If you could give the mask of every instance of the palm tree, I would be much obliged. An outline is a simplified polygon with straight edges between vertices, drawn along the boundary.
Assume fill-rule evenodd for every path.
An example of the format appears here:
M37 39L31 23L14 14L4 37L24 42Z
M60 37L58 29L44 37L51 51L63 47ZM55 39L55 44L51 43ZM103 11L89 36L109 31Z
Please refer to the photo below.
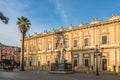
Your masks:
M18 19L17 24L19 29L22 34L22 51L21 58L22 56L21 60L22 58L21 62L21 66L20 64L21 71L24 71L24 40L26 33L30 27L31 23L29 22L31 21L26 18L22 16L21 18L16 18Z
M9 18L5 16L4 16L2 12L0 12L0 18L3 23L8 24Z

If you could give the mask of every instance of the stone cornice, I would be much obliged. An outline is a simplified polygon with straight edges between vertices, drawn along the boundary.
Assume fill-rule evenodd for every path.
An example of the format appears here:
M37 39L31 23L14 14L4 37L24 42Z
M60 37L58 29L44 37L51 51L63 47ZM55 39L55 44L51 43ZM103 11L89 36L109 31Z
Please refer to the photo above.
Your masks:
M94 20L87 24L84 24L80 23L80 25L76 26L70 25L69 28L64 28L62 27L58 30L54 30L54 29L48 32L46 31L42 32L44 33L39 34L35 33L32 35L30 36L29 34L26 38L25 36L25 40L33 39L38 38L49 36L58 34L63 33L75 31L80 30L88 29L89 28L100 27L104 25L107 25L115 23L120 23L120 16L118 15L114 16L112 16L112 17L105 20L100 20L102 21L98 20Z

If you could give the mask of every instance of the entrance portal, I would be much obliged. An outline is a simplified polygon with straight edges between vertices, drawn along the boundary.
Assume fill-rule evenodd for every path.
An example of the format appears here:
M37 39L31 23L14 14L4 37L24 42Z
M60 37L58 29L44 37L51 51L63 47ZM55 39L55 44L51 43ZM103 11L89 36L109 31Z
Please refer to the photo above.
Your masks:
M102 70L107 70L107 59L102 59Z

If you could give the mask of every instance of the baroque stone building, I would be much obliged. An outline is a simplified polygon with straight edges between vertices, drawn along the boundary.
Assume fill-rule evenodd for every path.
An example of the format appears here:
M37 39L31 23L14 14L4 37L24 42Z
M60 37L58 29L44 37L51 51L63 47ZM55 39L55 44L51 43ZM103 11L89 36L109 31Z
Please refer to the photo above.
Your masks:
M83 68L83 69L89 66L89 67L92 66L95 70L96 64L96 55L94 54L99 53L97 62L98 64L99 70L104 71L113 71L113 66L117 67L116 68L116 71L119 71L120 61L120 15L116 14L118 15L113 15L113 16L104 20L96 20L96 19L87 24L84 24L80 23L80 25L76 26L71 25L67 28L63 28L62 26L59 30L53 30L49 32L45 31L44 32L40 34L34 33L33 35L29 35L25 37L25 44L24 46L25 50L25 54L24 58L25 62L25 66L36 66L38 67L42 65L46 65L50 66L50 64L60 60L58 59L59 55L59 51L57 47L58 41L61 34L64 38L65 52L65 58L69 63L73 63L73 66ZM95 46L98 45L98 47ZM96 51L97 48L97 52Z

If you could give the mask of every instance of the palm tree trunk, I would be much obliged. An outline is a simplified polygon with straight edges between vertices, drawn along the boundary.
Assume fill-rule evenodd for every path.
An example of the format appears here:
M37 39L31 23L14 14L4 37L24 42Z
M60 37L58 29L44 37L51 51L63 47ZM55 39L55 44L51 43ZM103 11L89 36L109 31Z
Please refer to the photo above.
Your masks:
M25 33L22 33L22 51L21 58L22 56L21 60L22 58L21 63L21 71L24 71L24 41Z

